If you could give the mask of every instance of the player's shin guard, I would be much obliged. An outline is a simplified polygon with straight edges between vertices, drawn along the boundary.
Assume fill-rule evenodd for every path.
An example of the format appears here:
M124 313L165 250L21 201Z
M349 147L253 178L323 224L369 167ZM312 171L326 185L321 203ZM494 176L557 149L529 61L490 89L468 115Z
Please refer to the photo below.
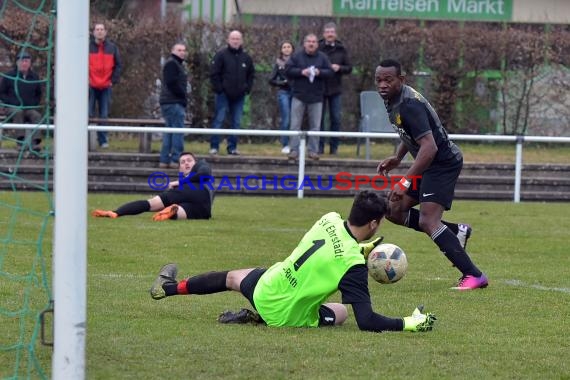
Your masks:
M482 273L473 263L468 255L461 246L457 237L447 226L443 225L431 235L432 239L452 264L460 270L463 275L471 275L477 277L481 277Z
M119 207L116 211L118 216L129 215L136 215L150 210L150 205L148 201L144 200L139 200L137 201L129 202Z

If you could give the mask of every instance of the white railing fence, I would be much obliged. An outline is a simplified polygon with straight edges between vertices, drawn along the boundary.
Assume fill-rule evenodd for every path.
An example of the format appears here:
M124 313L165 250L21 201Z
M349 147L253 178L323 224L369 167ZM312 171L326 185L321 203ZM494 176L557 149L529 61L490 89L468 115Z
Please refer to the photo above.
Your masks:
M114 126L88 125L88 131L128 132L133 133L180 133L196 135L226 135L249 136L300 136L299 158L298 165L298 183L302 183L305 174L305 164L306 142L308 136L351 138L390 139L398 139L399 135L392 133L350 132L339 132L285 131L276 130L222 129L182 128L154 127ZM514 202L520 202L520 194L522 170L522 162L523 146L525 142L562 143L570 143L570 137L526 136L500 135L483 135L449 134L450 139L458 141L472 141L481 142L485 141L496 142L511 142L516 144L515 165ZM47 124L38 125L18 124L1 124L0 129L24 129L53 130L54 126ZM303 198L303 186L297 192L298 198Z

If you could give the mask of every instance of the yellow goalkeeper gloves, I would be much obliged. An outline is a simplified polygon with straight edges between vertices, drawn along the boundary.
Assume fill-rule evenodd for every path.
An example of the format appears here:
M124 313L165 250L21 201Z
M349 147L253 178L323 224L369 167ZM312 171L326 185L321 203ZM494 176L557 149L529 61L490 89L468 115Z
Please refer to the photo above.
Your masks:
M434 314L430 313L423 314L423 306L419 305L413 312L411 316L403 318L404 322L404 331L419 332L424 332L431 331L435 322L437 319Z
M364 258L367 259L370 252L382 242L384 237L379 237L367 243L360 243L359 245L361 249L361 254L363 254Z

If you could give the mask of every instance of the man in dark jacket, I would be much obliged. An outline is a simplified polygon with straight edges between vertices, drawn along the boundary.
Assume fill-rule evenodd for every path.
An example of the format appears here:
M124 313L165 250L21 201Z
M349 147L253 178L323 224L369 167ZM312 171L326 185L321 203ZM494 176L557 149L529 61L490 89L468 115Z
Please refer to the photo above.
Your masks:
M230 113L231 129L239 129L243 112L243 108L246 95L250 93L253 85L255 70L253 62L251 58L243 49L243 38L241 32L234 30L229 33L227 41L228 46L217 53L211 62L210 75L211 84L215 93L215 116L212 124L212 128L217 129L221 128L228 112ZM237 148L237 138L235 135L227 136L227 153L231 155L239 155ZM210 145L210 155L217 155L219 150L220 135L212 135Z
M326 54L331 62L331 66L334 72L332 77L325 80L325 88L321 126L321 130L325 130L325 114L328 107L329 113L330 131L335 132L340 131L341 119L341 104L342 82L342 76L352 73L352 66L349 59L347 50L337 38L336 26L333 22L325 24L323 31L323 38L319 42L319 50ZM336 137L329 138L330 146L329 154L333 155L337 154L339 139ZM319 144L319 153L324 154L325 139L321 137Z
M103 119L107 119L111 100L111 87L119 82L121 70L121 63L117 46L106 38L107 32L104 24L98 23L94 25L92 37L89 46L89 117L96 117L96 103L98 103L98 118ZM108 148L107 132L98 131L97 136L100 148Z
M179 180L168 183L168 189L150 199L133 201L122 205L114 211L97 209L92 212L92 217L106 217L114 219L122 216L135 215L147 212L154 212L153 221L159 221L183 219L210 219L214 195L213 187L206 185L213 180L212 172L208 163L204 159L199 160L190 152L181 152L179 163Z
M18 124L26 123L37 124L41 121L41 114L38 110L42 95L41 82L37 74L31 68L31 56L28 52L23 52L18 55L15 68L5 74L0 82L0 99L2 103L0 107L4 107L8 108L8 121ZM32 149L37 150L41 142L41 138L31 138ZM18 134L18 140L23 142L24 136ZM27 129L26 136L29 137L31 131Z
M159 101L163 117L167 128L184 128L185 114L187 103L187 89L188 83L187 74L183 64L185 58L187 53L185 45L177 42L171 49L171 54L163 67L163 79ZM178 167L178 162L180 155L183 150L183 134L179 133L164 133L163 138L160 156L160 168L165 168L170 167L174 168Z
M291 108L291 130L300 131L305 110L308 114L309 127L311 131L318 131L320 127L324 90L324 83L326 79L332 77L334 73L331 67L329 60L325 54L318 51L318 44L316 34L308 34L304 39L302 50L292 55L286 65L286 75L293 80L292 88L293 90L293 96ZM318 150L319 137L315 136L310 136L308 142L309 159L319 160ZM289 159L295 160L298 158L300 141L299 136L291 136Z

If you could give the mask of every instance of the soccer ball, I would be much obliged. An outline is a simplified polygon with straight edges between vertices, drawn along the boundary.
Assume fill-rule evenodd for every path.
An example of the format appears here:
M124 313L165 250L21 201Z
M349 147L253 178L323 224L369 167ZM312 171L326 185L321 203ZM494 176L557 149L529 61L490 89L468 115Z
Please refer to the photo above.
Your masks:
M408 261L405 253L399 246L392 244L380 244L372 250L367 259L367 264L369 275L378 282L384 284L390 284L398 281L407 273Z

